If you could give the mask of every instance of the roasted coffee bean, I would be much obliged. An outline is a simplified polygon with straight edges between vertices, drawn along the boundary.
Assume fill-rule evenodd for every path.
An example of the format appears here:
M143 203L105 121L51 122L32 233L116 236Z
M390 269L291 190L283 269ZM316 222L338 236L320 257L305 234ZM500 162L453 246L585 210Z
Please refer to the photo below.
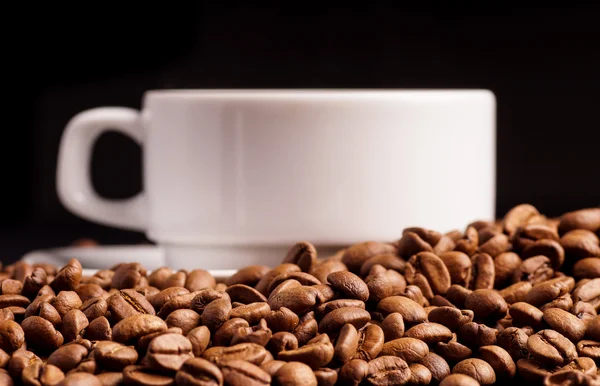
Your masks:
M453 307L445 306L437 307L430 311L428 315L428 319L430 322L442 324L452 331L457 331L463 324L468 323L473 321L474 315L473 311L469 310L461 310L457 308Z
M192 345L189 339L182 335L170 333L157 336L151 341L148 347L148 351L146 357L149 365L154 369L158 369L164 371L178 371L185 361L194 357L192 350Z
M210 332L206 326L200 326L195 328L188 333L187 338L191 341L192 347L193 355L197 357L201 355L205 351L208 346L210 342Z
M534 382L540 384L547 375L551 374L551 370L546 369L542 364L532 359L521 358L517 362L517 367L519 375L526 381Z
M443 253L439 256L446 266L449 272L451 280L451 284L455 284L465 286L467 286L471 279L472 267L472 263L470 257L465 253L458 251L451 251Z
M64 341L63 335L58 331L55 328L49 321L37 316L31 316L22 321L21 326L24 332L28 347L37 348L44 351L53 350L61 346Z
M558 270L563 264L565 260L565 253L563 248L559 242L554 240L544 239L543 240L539 240L525 248L522 253L522 257L525 259L535 256L542 255L547 257L550 259L551 265L554 270Z
M179 270L179 271L173 273L168 277L166 279L164 285L167 287L184 287L186 282L187 276L187 271L183 270Z
M578 279L589 278L591 279L600 277L600 258L596 257L587 257L589 258L584 258L576 262L573 268L573 276Z
M246 342L250 342L255 343L262 346L265 346L272 336L272 331L268 328L265 320L262 318L258 324L252 327L246 327L238 328L232 337L231 344L236 344Z
M553 330L545 329L529 337L527 344L527 348L531 356L538 361L549 366L563 366L573 360L577 355L577 351L575 345L565 337L559 333Z
M588 357L579 357L576 358L568 364L562 367L561 370L574 370L579 371L586 374L592 375L596 375L597 371L597 367L593 359Z
M502 253L509 251L512 247L508 237L503 234L496 234L484 242L480 244L478 248L478 252L487 254L493 257L497 256Z
M124 289L135 288L139 284L141 280L146 274L146 270L138 263L128 263L119 265L117 269L114 270L115 272L112 278L112 287L118 289Z
M459 341L464 344L473 349L478 347L492 345L496 344L496 339L498 331L483 324L479 324L474 322L469 322L461 326L458 331L457 334Z
M451 374L445 378L440 382L440 386L480 386L479 382L473 378L467 375L463 374Z
M452 337L452 332L445 326L441 324L428 322L424 322L416 325L407 330L404 335L406 337L418 339L428 344L433 344L439 342L445 342L449 341Z
M463 308L466 298L472 291L462 286L458 285L452 285L449 289L446 295L447 300L448 300L455 306L459 308Z
M10 374L5 370L0 368L0 384L2 384L8 386L14 386L14 383Z
M514 207L505 214L502 224L504 233L511 236L519 229L517 228L527 225L532 218L539 215L538 211L533 205L527 204L521 204Z
M91 322L86 330L85 335L86 339L99 341L104 340L111 340L112 336L112 330L109 321L103 316L102 316L95 319Z
M334 347L326 334L320 334L315 337L302 346L297 349L284 351L278 353L277 359L287 361L285 362L296 361L304 363L314 369L326 366L333 359L334 353Z
M575 229L577 230L572 230L564 234L560 239L560 243L564 250L566 256L576 261L583 258L592 257L600 257L600 241L597 235L590 231L585 229Z
M226 286L231 286L237 284L244 284L252 287L256 285L259 281L266 273L270 271L270 267L259 265L253 265L245 267L239 270L233 275L228 278L225 282Z
M515 271L513 277L513 282L522 281L528 281L534 286L539 283L551 279L554 274L554 270L552 269L550 260L547 256L539 255L537 256L531 257L523 261L518 270Z
M466 254L471 257L476 251L479 244L479 237L477 229L472 226L468 226L464 234L456 241L456 245L455 250Z
M226 290L230 297L231 301L240 302L244 304L248 304L258 302L266 302L267 298L255 289L246 285L240 284L239 284L228 287Z
M454 333L452 339L447 342L438 342L435 347L435 352L443 358L450 363L456 363L468 358L472 356L473 351L468 347L457 341L456 335Z
M560 218L560 221L558 227L559 234L563 234L576 229L585 229L596 233L600 227L600 208L586 208L563 214Z
M279 332L272 335L266 346L266 347L275 358L279 352L289 350L293 350L297 349L299 345L298 340L295 335L289 332Z
M319 324L319 332L324 333L335 333L339 332L343 325L349 323L353 325L357 328L363 327L366 323L370 321L370 314L364 309L352 307L344 307L333 310L322 318Z
M257 323L262 319L266 318L269 314L271 310L268 303L264 302L256 302L237 307L232 309L230 313L230 318L241 318L247 320L250 325L253 325Z
M117 342L124 343L133 341L141 337L155 332L159 332L167 329L167 324L157 316L145 314L138 314L126 318L117 323L113 328L112 335L113 340Z
M16 307L20 307L27 308L30 304L29 299L24 296L17 294L4 294L0 296L0 308Z
M563 335L568 339L575 343L581 340L584 336L586 332L586 324L574 315L568 312L558 308L547 308L543 314L543 319L550 327Z
M41 362L36 361L24 369L22 373L22 381L24 386L54 386L60 383L65 377L65 375L63 371L57 367L50 364L44 364ZM2 380L0 376L0 383L5 385L8 383L1 383Z
M477 253L471 257L472 265L471 281L469 285L470 289L493 289L495 280L495 265L492 256L486 253Z
M399 313L395 312L391 313L385 317L381 325L382 331L384 332L385 342L403 337L405 329L404 321L402 315Z
M190 331L199 326L201 321L201 316L194 311L189 309L179 309L169 314L170 315L164 320L169 328L176 327L181 328L183 335L187 335Z
M171 375L168 376L156 373L142 366L134 365L126 367L123 371L123 382L125 385L146 386L172 386L176 383ZM197 385L197 383L186 383L182 381L181 385Z
M104 372L106 373L97 374L96 377L100 382L103 386L119 386L123 384L123 373L121 372Z
M394 285L390 279L386 269L379 265L375 265L369 274L365 279L365 281L369 295L369 301L376 304L383 299L394 294Z
M112 318L117 322L129 316L137 314L144 314L155 315L155 310L145 297L137 291L130 289L125 289L117 292L108 298L107 303Z
M368 363L368 370L366 379L368 383L375 385L400 385L408 382L412 375L407 363L401 358L394 356L388 356L384 355L373 360Z
M553 374L547 375L544 379L544 386L567 385L598 385L598 377L594 375L594 376L587 375L578 371L568 370L566 371L560 371Z
M351 324L346 324L341 328L340 333L337 339L334 350L334 357L343 364L351 360L356 354L358 347L359 343L359 339L358 330Z
M88 319L89 322L91 322L97 318L101 317L105 315L108 309L108 304L106 300L102 298L97 297L87 300L80 308L80 309Z
M357 299L363 301L367 301L369 298L369 291L367 286L360 277L348 271L339 271L330 274L327 278L328 281L334 290L340 293L345 297L351 299Z
M14 351L19 349L25 342L25 333L22 327L17 323L12 320L5 320L0 322L0 348L8 353L12 353Z
M543 316L544 314L542 311L535 307L530 304L522 302L518 302L513 304L512 304L509 311L512 318L512 324L517 327L522 327L529 326L537 330L543 328L544 324Z
M507 304L515 304L513 303L524 301L528 293L531 291L532 287L531 283L524 281L515 283L499 291L499 294L503 297Z
M380 265L385 268L390 269L402 273L404 272L406 262L401 258L395 255L391 254L384 254L380 255L374 256L369 259L361 266L360 273L360 277L366 277L369 273L374 265Z
M377 357L382 350L385 340L383 330L378 325L370 324L358 331L358 346L357 351L354 357L368 361Z
M248 386L270 385L271 381L271 376L259 367L249 362L242 360L231 360L221 364L221 369L225 383L233 385L250 385Z
M61 329L65 343L68 343L74 340L82 338L89 323L88 319L82 311L76 309L68 312L64 315L62 323L62 329Z
M62 318L65 314L74 309L79 309L82 305L81 300L75 291L60 291L49 303L52 304Z
M410 325L424 322L428 318L424 308L414 301L404 296L391 296L384 299L377 304L377 311L381 312L385 316L386 316L392 313L398 313L402 315L404 323Z
M452 368L452 373L457 374L463 374L467 375L471 377L477 381L482 385L490 385L496 383L496 375L491 365L483 360L476 358L469 358L458 363Z
M363 301L355 299L338 299L329 301L319 306L316 310L317 315L324 316L330 312L336 309L346 307L351 307L365 309L365 304Z
M10 359L10 355L5 351L1 349L0 350L0 369L2 369L6 367Z
M50 284L53 289L57 294L61 291L72 291L78 286L82 276L82 267L80 263L77 259L71 259L66 265L59 270L54 278Z
M443 379L447 377L451 373L450 368L448 364L445 359L438 355L432 352L431 352L422 359L420 361L421 364L428 368L432 375L432 382L439 383Z
M425 357L429 353L429 349L426 343L420 340L413 338L403 337L386 342L383 346L381 353L381 355L390 355L399 357L410 363L419 361Z
M516 365L509 353L501 347L494 345L489 346L483 346L479 348L477 355L478 357L486 362L492 367L497 378L502 379L513 378L516 374Z
M338 380L341 384L346 385L358 386L367 376L369 370L369 366L366 361L357 359L353 359L346 363L340 368L338 376Z
M299 320L298 316L286 307L282 307L277 310L271 310L268 315L265 316L265 319L269 328L274 332L287 331L291 331L299 324Z
M359 273L362 265L371 258L378 255L389 254L396 254L397 250L393 245L381 243L373 241L369 241L360 243L351 246L344 251L341 261L347 266L348 270L355 273Z
M465 307L471 309L474 313L474 319L496 321L505 317L508 307L504 299L496 290L486 289L476 289L465 299Z
M436 294L442 295L446 294L451 284L450 274L442 259L430 252L420 252L410 258L405 268L405 276L408 283L416 285L420 288L427 299L431 299Z
M527 294L523 300L535 306L540 306L549 302L572 291L575 285L574 279L570 277L560 277L545 281L534 286Z
M293 361L281 366L277 372L272 376L272 384L276 386L318 386L318 381L312 369L304 363Z
M424 297L423 293L419 287L415 285L409 285L405 287L403 292L398 295L408 298L412 300L421 306L424 307L429 305L429 300Z
M253 343L243 343L227 347L219 346L214 346L206 350L202 355L202 357L218 365L229 360L242 359L257 365L261 364L267 356L267 350L263 347Z
M595 279L591 279L583 283L579 283L573 291L572 293L573 301L575 302L582 301L587 302L591 304L595 307L597 312L600 307L600 277Z
M263 362L260 366L260 368L267 372L272 378L276 372L284 365L286 364L286 362L277 360L269 360L265 362Z
M291 247L288 251L286 256L283 260L283 263L288 263L295 264L304 272L310 272L313 267L316 263L317 259L317 252L315 247L311 243L306 241L302 241L297 243Z
M89 349L82 345L76 343L62 346L55 350L48 358L46 363L55 366L66 373L76 367L89 355Z
M21 379L23 370L27 367L33 364L38 362L43 363L41 359L36 355L33 352L21 349L14 352L11 357L8 363L7 369L13 379Z
M99 380L92 374L87 373L83 372L76 372L67 375L57 386L102 386Z
M226 346L230 345L233 337L239 328L250 327L247 321L243 319L239 318L234 318L228 320L219 327L216 331L213 336L213 345L220 346Z
M293 280L299 283L304 286L311 286L315 285L324 284L319 280L310 274L303 272L290 272L276 276L270 284L269 289L271 293L281 284L286 281Z
M176 374L175 379L177 385L186 386L215 386L223 384L223 375L220 369L214 364L202 358L193 358L187 360Z
M320 303L321 293L315 288L307 286L302 286L283 290L277 293L268 299L268 304L272 310L277 310L284 307L299 315L303 314L317 307Z
M132 346L126 346L116 342L106 341L101 341L94 344L92 354L94 359L102 369L112 371L122 371L127 366L135 364L138 359L138 353Z
M338 374L335 370L328 368L321 368L323 369L318 369L313 372L317 380L318 386L334 386L336 383L338 378Z
M23 284L23 288L21 294L31 299L36 296L41 288L48 283L48 275L44 269L39 267L33 269L31 275L27 276Z
M593 359L597 364L600 359L600 342L596 341L586 340L580 340L576 346L578 354L583 357L588 357Z
M515 270L519 268L522 263L522 261L518 254L513 252L506 252L498 255L494 257L494 261L495 281L494 288L501 288L505 287L508 283L512 282L512 278Z
M259 281L254 288L264 296L268 296L270 292L269 287L274 278L282 274L290 272L299 272L300 268L296 264L292 264L284 263L274 268L261 277ZM310 273L317 277L322 283L324 280L319 279L319 275L317 275L315 271ZM333 272L326 269L322 272L327 274ZM340 263L342 266L340 270L344 270L347 268L342 264Z
M209 303L205 308L201 315L200 321L202 325L206 325L212 332L216 331L224 322L228 320L232 307L229 298L224 298L220 299L217 299Z

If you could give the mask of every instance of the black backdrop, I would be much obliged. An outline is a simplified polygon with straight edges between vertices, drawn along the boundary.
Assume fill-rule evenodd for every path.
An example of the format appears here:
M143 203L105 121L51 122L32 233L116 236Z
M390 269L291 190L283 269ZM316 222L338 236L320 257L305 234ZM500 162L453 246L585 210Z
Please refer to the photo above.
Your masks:
M307 3L275 8L219 2L196 2L192 7L171 2L141 7L101 4L69 9L52 3L15 13L4 56L12 69L4 75L9 93L0 159L4 179L0 218L0 258L14 259L30 249L67 244L79 237L93 237L104 243L145 243L144 235L100 226L80 219L66 211L58 201L54 185L57 149L60 136L68 119L81 110L97 106L116 105L139 108L143 90L161 88L326 88L489 88L495 93L498 101L497 216L501 216L513 205L528 201L552 217L568 210L600 204L600 128L598 110L600 82L600 35L597 23L600 7L571 2L568 8L519 8L487 2L483 5L453 4L391 7L380 5L311 6ZM93 165L94 185L102 195L113 198L129 197L141 188L140 148L118 134L107 134L98 141Z

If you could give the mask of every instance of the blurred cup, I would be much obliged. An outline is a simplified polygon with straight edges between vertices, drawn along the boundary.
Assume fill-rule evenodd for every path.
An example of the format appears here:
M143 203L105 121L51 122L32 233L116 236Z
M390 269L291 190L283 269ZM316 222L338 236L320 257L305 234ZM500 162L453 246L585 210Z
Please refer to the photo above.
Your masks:
M476 218L494 219L495 205L496 100L489 90L153 90L145 93L141 111L120 107L95 108L79 113L68 122L60 144L57 175L57 189L61 201L73 213L98 223L145 232L148 238L165 248L168 264L174 267L237 268L251 264L277 265L296 241L305 240L313 242L322 257L352 243L369 240L396 241L405 227L420 226L441 231L461 229ZM144 191L124 201L101 198L93 189L89 170L94 143L100 134L109 130L120 131L136 140L143 148Z

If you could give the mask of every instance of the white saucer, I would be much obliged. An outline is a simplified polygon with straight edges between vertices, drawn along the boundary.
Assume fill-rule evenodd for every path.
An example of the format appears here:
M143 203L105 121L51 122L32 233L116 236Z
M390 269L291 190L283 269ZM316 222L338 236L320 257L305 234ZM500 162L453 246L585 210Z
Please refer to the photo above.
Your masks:
M123 245L121 246L68 247L32 251L23 256L22 260L30 264L41 263L49 263L61 267L67 263L71 258L75 258L79 260L84 270L83 275L92 275L99 270L108 268L122 262L137 262L144 266L149 272L160 267L167 266L165 262L165 255L164 251L161 247L149 245ZM211 267L196 266L192 268L198 268L207 269L217 280L231 276L237 271L234 269L211 269Z

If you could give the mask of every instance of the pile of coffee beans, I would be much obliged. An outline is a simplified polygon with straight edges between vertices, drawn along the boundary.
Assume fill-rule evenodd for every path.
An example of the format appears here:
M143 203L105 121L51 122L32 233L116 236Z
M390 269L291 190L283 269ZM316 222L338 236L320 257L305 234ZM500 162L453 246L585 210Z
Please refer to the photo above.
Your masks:
M249 266L220 282L203 269L174 271L166 266L149 273L139 262L124 262L86 278L76 258L63 267L19 262L0 269L0 385L52 386L145 385L159 386L258 385L438 385L442 386L506 384L510 382L551 385L600 385L597 365L600 357L600 207L583 209L555 218L546 217L530 204L515 206L499 222L475 221L463 230L444 233L422 228L406 228L396 240L386 242L368 241L351 245L332 256L320 257L310 242L297 242L277 267Z

